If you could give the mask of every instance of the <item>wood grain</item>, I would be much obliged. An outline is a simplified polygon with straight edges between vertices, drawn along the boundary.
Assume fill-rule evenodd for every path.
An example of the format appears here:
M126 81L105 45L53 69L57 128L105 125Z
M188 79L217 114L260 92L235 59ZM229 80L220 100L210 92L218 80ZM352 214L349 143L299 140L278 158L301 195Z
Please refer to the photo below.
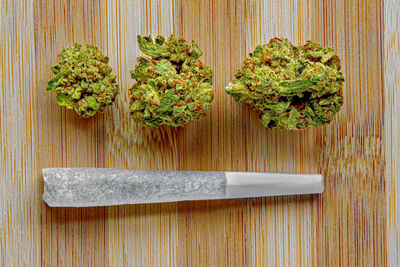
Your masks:
M400 263L399 232L399 137L400 114L399 81L399 4L393 0L349 0L245 0L182 0L100 1L0 0L0 229L0 266L340 266L396 266ZM78 167L78 166L153 169L199 170L264 171L302 173L323 173L325 177L325 192L320 196L302 196L192 202L75 209L48 208L41 199L42 189L41 167ZM345 104L333 123L323 128L312 128L299 132L270 131L264 128L248 107L239 104L222 91L246 56L257 44L264 43L274 36L288 37L295 45L310 39L335 48L340 56L345 77ZM214 72L215 99L210 114L184 128L145 129L135 124L128 114L128 88L133 84L129 72L133 68L140 53L136 41L136 34L173 34L197 42L204 53L202 60L211 66ZM75 42L95 44L110 57L110 63L118 77L121 92L115 104L104 113L85 120L55 104L53 94L44 90L51 75L50 66L56 62L59 51Z

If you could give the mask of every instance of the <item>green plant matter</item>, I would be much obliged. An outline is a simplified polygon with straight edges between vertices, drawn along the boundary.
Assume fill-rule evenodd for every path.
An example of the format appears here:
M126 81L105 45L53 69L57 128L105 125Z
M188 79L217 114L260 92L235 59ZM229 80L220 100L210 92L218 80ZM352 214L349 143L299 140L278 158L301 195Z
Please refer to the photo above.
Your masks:
M58 56L59 62L51 68L56 76L49 81L47 90L56 91L56 101L58 105L67 107L69 109L74 109L81 117L86 118L93 116L98 112L104 111L107 106L112 104L118 93L118 86L116 82L116 75L112 74L112 70L108 63L109 59L102 54L96 46L88 45L84 48L77 44L73 46L63 49Z
M320 126L328 124L340 109L343 103L343 88L344 78L340 70L340 59L332 48L319 45L310 41L301 46L294 46L287 39L273 38L268 44L257 46L237 72L232 82L225 89L226 93L232 95L236 101L249 105L259 113L259 117L264 126L271 129L276 128L289 130L305 128L309 126Z
M162 125L173 126L181 126L204 115L210 110L214 95L212 88L212 78L213 74L211 69L200 61L199 58L202 54L197 44L193 41L191 45L181 38L176 38L172 35L168 40L161 36L157 36L154 43L150 36L146 37L139 36L137 37L140 49L148 57L138 57L138 63L131 72L131 78L137 80L130 89L130 113L136 122L148 127L157 127Z

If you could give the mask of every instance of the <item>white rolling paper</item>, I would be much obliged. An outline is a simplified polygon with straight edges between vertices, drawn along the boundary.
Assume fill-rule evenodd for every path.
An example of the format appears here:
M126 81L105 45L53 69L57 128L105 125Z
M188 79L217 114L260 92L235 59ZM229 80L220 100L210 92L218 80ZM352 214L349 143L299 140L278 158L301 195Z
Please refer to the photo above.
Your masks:
M290 174L243 172L214 172L180 171L131 170L100 168L50 168L42 170L44 183L43 199L51 207L81 207L147 203L170 202L192 200L222 199L285 195L322 193L324 188L322 175L316 174Z

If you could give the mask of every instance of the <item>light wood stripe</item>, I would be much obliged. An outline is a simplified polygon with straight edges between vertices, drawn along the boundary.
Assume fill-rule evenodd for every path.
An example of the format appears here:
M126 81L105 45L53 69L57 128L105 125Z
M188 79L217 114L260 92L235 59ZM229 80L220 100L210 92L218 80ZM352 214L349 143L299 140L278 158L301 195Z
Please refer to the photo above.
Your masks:
M385 62L384 67L385 81L385 111L386 133L386 170L387 184L386 188L387 216L387 234L388 266L400 266L400 229L399 225L400 219L400 191L400 140L399 136L400 132L400 65L400 5L399 1L385 0L384 19L384 56Z
M35 48L33 3L28 1L0 1L0 134L1 138L0 143L0 266L14 266L39 265L41 252L40 247L40 187L38 163L37 135L39 130L36 126L37 118L37 101L35 92L38 82L35 75L35 66L36 60L34 52Z

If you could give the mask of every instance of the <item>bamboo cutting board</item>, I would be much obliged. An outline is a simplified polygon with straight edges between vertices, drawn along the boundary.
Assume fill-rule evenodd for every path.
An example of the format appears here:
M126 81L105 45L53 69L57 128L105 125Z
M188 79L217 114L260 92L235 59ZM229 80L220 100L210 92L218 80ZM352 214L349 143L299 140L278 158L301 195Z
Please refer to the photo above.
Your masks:
M227 0L77 1L48 1L0 0L0 239L0 266L348 266L396 266L400 264L399 231L400 214L397 210L400 203L399 183L400 159L399 155L400 101L400 4L395 0L300 0L231 1ZM325 192L321 195L192 202L75 209L46 207L41 198L43 184L40 169L47 167L76 167L80 166L148 169L256 171L303 173L322 173L325 177ZM266 130L247 107L236 103L222 91L248 53L258 44L265 43L275 36L288 37L295 45L310 40L334 47L340 56L345 77L345 104L334 122L323 128L312 128L299 132ZM136 34L172 34L197 42L204 53L202 60L214 69L215 100L208 116L181 129L148 130L137 126L128 115L128 89L133 82L129 74L140 54L136 41ZM59 50L76 42L96 44L109 57L121 89L115 105L93 119L79 119L75 113L56 106L53 93L45 91L47 81L52 77L50 66L55 64Z

